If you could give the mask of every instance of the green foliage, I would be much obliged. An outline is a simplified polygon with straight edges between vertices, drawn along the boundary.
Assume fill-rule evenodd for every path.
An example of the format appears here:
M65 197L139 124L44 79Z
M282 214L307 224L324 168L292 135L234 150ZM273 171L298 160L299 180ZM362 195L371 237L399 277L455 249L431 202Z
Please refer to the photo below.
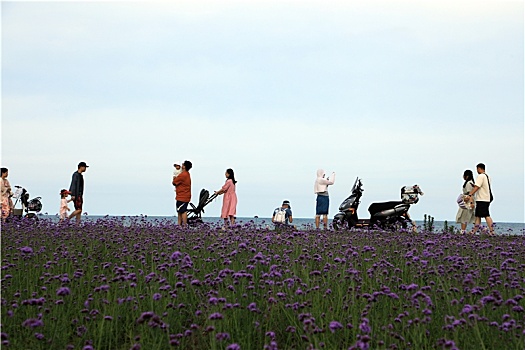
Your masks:
M434 217L426 214L424 216L424 230L427 232L433 232L435 227L434 226Z
M282 349L302 349L306 348L345 349L364 341L372 349L439 349L452 341L461 349L512 349L524 349L524 314L517 306L522 306L525 283L525 246L523 237L471 237L452 235L391 233L368 231L334 232L257 230L248 227L226 232L209 229L182 229L163 223L138 222L130 226L103 221L80 228L45 225L2 228L2 331L10 349L66 349L70 344L77 350L90 343L95 349L130 349L137 343L144 349L167 349L171 346L181 349L224 349L235 342L243 349L262 349L273 341ZM23 324L29 319L41 319L43 325L32 328ZM482 302L489 295L495 302ZM61 288L68 288L69 292L62 295ZM503 327L511 318L514 323Z
M444 222L443 232L446 233L459 233L457 229L456 230L454 226L449 226L448 222L446 219Z

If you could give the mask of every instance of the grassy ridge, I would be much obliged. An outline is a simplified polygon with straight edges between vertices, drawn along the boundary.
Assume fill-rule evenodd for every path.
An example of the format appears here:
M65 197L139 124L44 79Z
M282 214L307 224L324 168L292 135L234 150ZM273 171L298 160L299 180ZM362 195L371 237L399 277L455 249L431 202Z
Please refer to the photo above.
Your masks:
M147 222L138 218L130 226L117 219L102 219L79 228L42 221L37 224L9 223L2 226L2 343L12 349L168 349L172 347L184 349L305 349L309 348L344 349L502 349L524 349L525 339L525 240L524 236L476 237L445 234L367 231L333 233L320 231L282 232L259 230L246 226L224 234L214 228L180 229L168 221Z

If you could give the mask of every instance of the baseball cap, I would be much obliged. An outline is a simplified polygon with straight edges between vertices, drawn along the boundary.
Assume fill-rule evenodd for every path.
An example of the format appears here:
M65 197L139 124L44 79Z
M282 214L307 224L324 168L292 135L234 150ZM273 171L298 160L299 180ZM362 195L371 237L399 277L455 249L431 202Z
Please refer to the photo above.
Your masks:
M282 204L283 205L288 205L288 206L291 210L290 202L288 200L284 200Z
M78 165L79 169L81 167L89 167L86 163L82 161L82 163L81 161Z
M62 189L60 192L61 195L66 194L71 194L71 192L65 189Z

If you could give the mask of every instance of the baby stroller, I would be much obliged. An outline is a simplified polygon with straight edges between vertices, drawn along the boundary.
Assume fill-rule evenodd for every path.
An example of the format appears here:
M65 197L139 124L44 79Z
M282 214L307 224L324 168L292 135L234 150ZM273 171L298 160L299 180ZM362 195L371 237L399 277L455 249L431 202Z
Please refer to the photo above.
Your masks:
M26 189L19 186L15 186L16 190L13 196L15 202L13 208L13 215L20 218L23 217L35 219L38 219L37 215L42 209L41 197L36 197L30 200L29 201L30 195ZM21 208L15 208L20 200Z
M190 208L187 211L187 221L188 225L195 225L203 223L202 217L202 213L204 213L204 207L213 201L217 196L217 194L210 195L208 190L202 189L200 193L198 205L195 207L194 203L189 203Z

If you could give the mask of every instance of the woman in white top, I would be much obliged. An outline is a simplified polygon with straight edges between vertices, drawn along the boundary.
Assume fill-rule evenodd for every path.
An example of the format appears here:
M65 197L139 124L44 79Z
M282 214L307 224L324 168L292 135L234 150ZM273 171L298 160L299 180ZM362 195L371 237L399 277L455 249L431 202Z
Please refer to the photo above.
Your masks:
M466 209L459 207L456 217L456 222L461 224L461 233L464 234L466 233L466 229L468 224L475 224L475 204L474 197L464 197L465 203L468 207ZM467 196L474 187L473 171L469 170L465 170L463 175L464 183L462 189L462 195Z

